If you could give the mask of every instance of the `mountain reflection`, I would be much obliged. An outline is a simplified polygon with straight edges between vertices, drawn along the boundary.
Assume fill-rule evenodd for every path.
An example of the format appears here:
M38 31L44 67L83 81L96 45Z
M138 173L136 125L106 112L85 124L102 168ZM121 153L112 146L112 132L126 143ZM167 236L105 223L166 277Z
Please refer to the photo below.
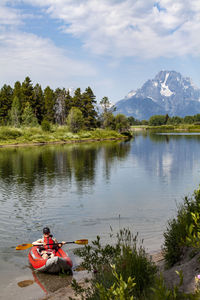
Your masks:
M200 141L200 135L190 135L156 134L150 134L146 136L138 136L136 143L136 147L132 147L132 153L137 160L138 164L143 165L150 177L151 176L155 176L161 180L175 181L179 178L183 176L188 171L193 169L195 165L197 165L199 161L199 155L196 155L199 153Z

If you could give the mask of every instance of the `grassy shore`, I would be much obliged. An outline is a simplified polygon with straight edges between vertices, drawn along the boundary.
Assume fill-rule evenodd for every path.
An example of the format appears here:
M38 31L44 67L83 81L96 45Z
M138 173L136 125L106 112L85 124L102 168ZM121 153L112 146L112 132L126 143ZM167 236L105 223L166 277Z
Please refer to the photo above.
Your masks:
M118 139L122 139L125 137L114 130L96 129L89 131L81 131L77 133L73 133L68 130L67 126L56 126L52 127L50 131L43 131L41 127L29 127L17 128L4 126L0 128L0 146L17 145L43 144L54 143L65 143L85 141L93 141Z
M190 124L181 124L177 125L170 125L152 126L144 125L132 126L131 129L133 131L137 131L141 130L153 132L192 132L200 132L200 125Z

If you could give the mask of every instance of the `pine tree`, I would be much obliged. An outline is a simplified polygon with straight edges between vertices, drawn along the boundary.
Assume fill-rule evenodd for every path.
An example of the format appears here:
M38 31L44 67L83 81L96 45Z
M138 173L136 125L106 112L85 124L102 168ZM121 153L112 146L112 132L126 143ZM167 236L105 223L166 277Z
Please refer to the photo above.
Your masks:
M0 93L0 124L2 125L6 125L8 121L9 117L8 113L11 108L12 102L13 93L13 89L9 85L5 85L1 88Z
M83 116L85 120L85 126L88 128L95 128L97 123L97 112L95 108L96 102L95 97L96 99L96 97L90 87L88 87L82 95L82 101L83 105L82 105L81 109L83 113Z
M33 97L32 108L35 115L39 123L40 125L44 116L44 95L41 86L42 85L36 84L33 91Z
M76 107L82 110L82 105L83 105L82 101L82 97L81 90L80 88L77 88L74 93L74 95L72 99L72 107Z
M53 90L48 86L47 86L44 91L44 119L46 119L48 121L53 123L54 121L54 111L55 99L55 95Z
M22 94L22 101L21 110L24 111L26 104L28 101L30 104L32 108L33 106L33 87L31 81L32 80L28 77L27 76L22 84L21 88Z
M30 104L31 103L27 102L24 109L22 116L22 121L24 126L31 126L29 127L37 126L38 124L37 119L34 114Z
M70 94L69 88L66 93L65 100L65 106L66 116L68 116L69 112L72 107L73 102L72 97Z
M13 125L15 127L19 127L20 125L20 102L18 97L16 95L13 100L12 105L10 112L10 117L11 125Z

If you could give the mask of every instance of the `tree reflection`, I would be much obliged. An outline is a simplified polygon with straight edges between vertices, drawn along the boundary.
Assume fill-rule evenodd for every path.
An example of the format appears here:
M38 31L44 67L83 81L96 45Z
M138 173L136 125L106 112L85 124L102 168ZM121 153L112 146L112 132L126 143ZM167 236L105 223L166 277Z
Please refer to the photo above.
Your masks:
M130 143L120 142L105 142L107 143L80 144L49 146L38 147L16 148L4 148L0 150L0 179L7 184L16 184L24 188L26 191L30 192L37 186L42 186L46 183L53 184L58 180L66 182L66 187L74 180L80 192L85 184L92 186L95 184L98 160L100 159L99 153L103 152L103 160L105 161L106 169L106 174L108 175L112 166L116 159L121 159L125 158L130 150Z

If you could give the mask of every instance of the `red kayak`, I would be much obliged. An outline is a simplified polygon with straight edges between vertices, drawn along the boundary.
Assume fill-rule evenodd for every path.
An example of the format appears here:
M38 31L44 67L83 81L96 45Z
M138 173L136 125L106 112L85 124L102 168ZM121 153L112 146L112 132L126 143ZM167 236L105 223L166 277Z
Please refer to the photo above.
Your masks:
M30 263L34 269L43 272L54 273L58 273L64 271L68 271L72 269L73 264L70 258L66 252L65 252L60 248L55 252L55 256L51 258L46 259L42 258L40 251L40 248L36 246L33 246L29 252L28 258Z

